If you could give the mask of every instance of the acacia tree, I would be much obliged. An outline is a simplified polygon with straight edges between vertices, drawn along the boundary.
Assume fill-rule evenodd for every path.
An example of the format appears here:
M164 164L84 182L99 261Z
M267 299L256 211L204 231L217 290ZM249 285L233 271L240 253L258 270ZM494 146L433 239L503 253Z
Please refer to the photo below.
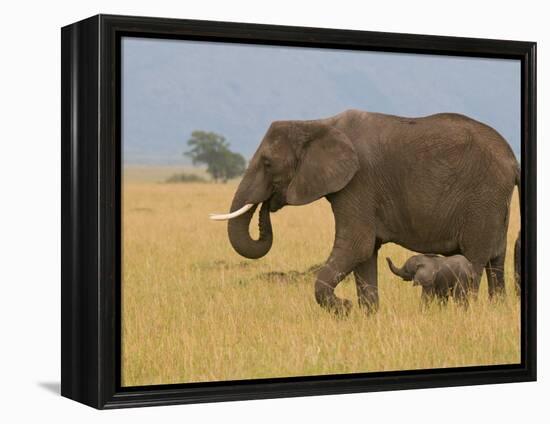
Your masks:
M223 170L223 179L225 183L229 179L235 178L244 174L246 167L246 161L243 156L238 153L227 150L224 154L224 158L223 163L224 163Z
M243 156L229 149L230 145L223 136L212 132L198 131L192 131L191 138L186 142L191 149L183 154L192 159L193 165L202 164L207 165L207 171L215 182L221 180L226 183L228 179L238 177L244 173L246 166L246 162Z

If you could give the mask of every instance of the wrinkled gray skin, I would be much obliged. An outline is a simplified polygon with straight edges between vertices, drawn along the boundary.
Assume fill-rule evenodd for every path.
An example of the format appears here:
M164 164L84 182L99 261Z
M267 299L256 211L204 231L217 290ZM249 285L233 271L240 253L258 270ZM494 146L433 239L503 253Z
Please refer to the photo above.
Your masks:
M270 250L272 243L270 215L286 205L304 205L324 197L330 202L334 215L336 232L332 251L325 265L319 270L315 284L315 298L320 305L337 313L347 314L352 302L337 297L333 290L345 276L352 272L355 276L359 305L371 311L378 308L377 255L381 244L393 242L419 253L462 254L472 262L476 276L469 289L476 294L483 269L487 270L490 296L504 292L504 263L510 202L514 187L519 183L519 165L509 145L494 129L460 114L440 114L415 119L353 110L349 110L330 118L310 121L279 121L272 123L253 157L233 199L231 211L237 210L247 203L262 204L259 221L260 235L257 241L249 236L249 225L255 208L228 223L229 240L236 251L246 258L260 258Z
M475 277L473 266L463 255L455 255L447 257L430 254L414 255L407 260L401 268L396 267L392 262L390 258L386 258L390 269L393 273L406 281L413 281L413 286L422 285L422 301L424 305L436 298L442 303L446 303L451 295L458 303L467 304L466 290L471 284Z

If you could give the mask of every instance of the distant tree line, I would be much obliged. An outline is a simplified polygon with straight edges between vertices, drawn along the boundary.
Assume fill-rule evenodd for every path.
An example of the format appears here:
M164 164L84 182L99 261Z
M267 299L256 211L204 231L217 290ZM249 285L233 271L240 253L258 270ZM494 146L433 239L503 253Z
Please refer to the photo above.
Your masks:
M191 137L186 144L191 148L183 154L191 158L193 165L206 165L206 170L215 182L221 181L225 183L230 179L240 176L245 172L246 166L246 159L240 154L230 150L230 145L223 136L215 133L197 130L192 132Z
M183 173L178 173L171 176L164 181L167 183L203 183L208 181L203 177L199 175L182 172Z

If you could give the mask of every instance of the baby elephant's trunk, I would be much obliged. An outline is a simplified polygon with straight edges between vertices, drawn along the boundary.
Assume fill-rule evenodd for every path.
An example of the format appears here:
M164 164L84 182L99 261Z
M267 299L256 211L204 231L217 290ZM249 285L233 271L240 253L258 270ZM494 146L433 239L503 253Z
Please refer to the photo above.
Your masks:
M405 272L404 266L401 268L397 268L393 263L390 258L387 257L386 259L388 263L390 270L396 275L400 277L406 281L409 281L411 278L406 271Z

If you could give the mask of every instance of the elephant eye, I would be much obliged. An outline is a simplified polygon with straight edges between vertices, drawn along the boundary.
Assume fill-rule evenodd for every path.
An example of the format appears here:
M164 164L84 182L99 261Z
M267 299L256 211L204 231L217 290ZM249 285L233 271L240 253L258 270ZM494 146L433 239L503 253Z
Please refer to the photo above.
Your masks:
M263 161L264 165L267 169L270 169L271 168L271 164L269 160L268 159L264 159Z

